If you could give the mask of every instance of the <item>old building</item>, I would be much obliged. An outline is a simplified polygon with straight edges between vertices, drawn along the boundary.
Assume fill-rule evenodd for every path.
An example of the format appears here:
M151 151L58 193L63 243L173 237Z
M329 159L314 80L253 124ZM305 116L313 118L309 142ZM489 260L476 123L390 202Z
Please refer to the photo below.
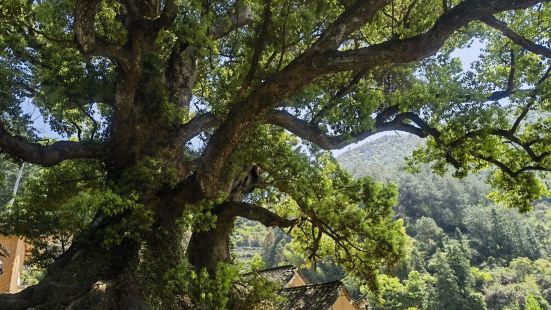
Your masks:
M360 310L359 306L352 300L349 294L341 281L334 281L332 282L286 288L282 290L282 294L288 299L288 309L297 310Z
M308 280L296 266L290 265L281 266L258 271L259 275L270 281L278 284L285 288L295 287L299 286L303 286L309 284Z
M287 302L286 308L294 310L360 310L360 308L352 299L341 281L335 281L326 283L314 284L310 284L308 280L297 267L291 265L259 270L258 274L273 282L280 284L283 288L280 293L286 297Z

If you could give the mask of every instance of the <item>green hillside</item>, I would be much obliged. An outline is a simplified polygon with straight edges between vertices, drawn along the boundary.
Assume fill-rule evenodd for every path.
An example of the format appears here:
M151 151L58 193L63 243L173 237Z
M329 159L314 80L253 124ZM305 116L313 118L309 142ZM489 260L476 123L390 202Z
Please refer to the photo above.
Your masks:
M441 176L434 174L429 167L422 167L418 174L400 173L405 165L405 158L423 142L419 138L406 135L391 135L369 142L343 154L337 158L342 167L356 177L370 176L382 181L397 183L399 190L398 216L405 220L407 233L412 237L410 255L405 261L402 269L381 278L381 290L378 294L370 293L369 297L373 309L405 309L409 307L422 309L550 309L551 295L551 258L551 230L549 205L543 201L535 205L533 211L523 214L514 209L507 209L494 205L486 199L488 191L484 175L470 176L460 180L447 175Z
M389 174L381 172L385 170L390 170L394 173L398 169L405 165L405 157L410 156L414 149L422 144L423 140L416 136L405 134L397 135L386 135L374 140L365 143L357 147L338 156L337 159L343 168L356 177L364 176L381 177Z
M380 290L375 294L356 284L357 280L346 275L344 271L329 260L320 260L314 269L307 259L294 254L291 240L280 230L269 230L263 245L263 260L267 266L289 263L303 265L305 274L315 281L327 281L343 278L354 296L368 298L372 309L493 309L497 310L532 309L551 309L551 210L545 201L538 202L531 211L523 214L514 209L508 209L494 204L486 198L489 191L484 174L459 179L452 177L450 173L441 176L432 172L429 166L422 166L418 174L404 173L405 159L417 147L421 145L422 140L408 135L388 135L366 143L336 157L341 166L355 177L368 176L380 181L396 183L399 190L399 200L395 215L403 220L407 233L411 238L407 256L397 270L389 270L379 277ZM236 231L239 236L248 230L237 226Z

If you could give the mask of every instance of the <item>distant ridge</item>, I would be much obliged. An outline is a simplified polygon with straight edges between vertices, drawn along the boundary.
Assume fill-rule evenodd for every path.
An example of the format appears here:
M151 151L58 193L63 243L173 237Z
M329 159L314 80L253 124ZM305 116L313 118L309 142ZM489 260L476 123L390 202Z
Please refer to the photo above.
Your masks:
M414 149L418 146L422 144L424 140L416 136L408 134L387 135L364 144L356 148L337 156L337 160L344 169L356 177L361 177L369 175L376 178L381 170L390 169L394 171L405 166L405 158L411 155Z

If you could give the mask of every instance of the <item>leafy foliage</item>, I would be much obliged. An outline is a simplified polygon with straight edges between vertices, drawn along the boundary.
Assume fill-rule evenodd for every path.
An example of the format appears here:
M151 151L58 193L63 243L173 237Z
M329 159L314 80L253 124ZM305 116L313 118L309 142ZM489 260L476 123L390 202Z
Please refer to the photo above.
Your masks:
M266 233L276 243L262 254L272 264L288 258L311 268L319 279L347 274L347 283L376 292L379 285L389 301L380 307L457 308L483 309L486 303L480 294L489 287L485 276L471 274L469 261L493 270L521 262L520 256L543 260L549 249L548 228L532 229L517 213L501 210L484 198L524 212L532 210L534 202L549 194L546 182L551 167L549 19L551 7L546 1L417 0L373 1L255 1L146 0L142 1L76 0L0 1L0 166L10 171L0 181L7 186L13 181L13 167L3 161L34 163L40 167L26 178L25 187L14 203L1 209L0 233L23 236L33 244L35 265L67 269L47 273L43 293L78 269L88 281L72 281L78 296L88 304L100 280L114 296L130 294L130 300L162 308L189 302L206 309L220 309L243 302L231 297L240 274L229 252L232 228L239 224L233 243L257 247L263 234L249 238L259 228L248 221L287 230ZM354 178L328 153L378 133L398 130L424 138L408 160L409 170L417 170L424 179L403 174L402 170L355 165ZM452 53L471 44L474 37L483 44L481 55L468 71ZM36 108L46 123L48 134L38 132L29 111ZM79 307L63 291L52 301ZM33 293L25 308L43 307L42 300ZM84 271L79 264L93 256L97 264ZM382 272L399 274L400 278L376 277ZM1 190L0 203L10 199L8 190ZM272 295L258 283L258 296ZM533 295L542 308L544 303L534 289ZM65 264L49 264L55 259L69 261ZM164 283L154 284L157 271ZM391 146L395 151L413 142ZM190 231L189 245L182 241ZM138 282L142 289L126 285ZM523 308L525 300L514 299Z

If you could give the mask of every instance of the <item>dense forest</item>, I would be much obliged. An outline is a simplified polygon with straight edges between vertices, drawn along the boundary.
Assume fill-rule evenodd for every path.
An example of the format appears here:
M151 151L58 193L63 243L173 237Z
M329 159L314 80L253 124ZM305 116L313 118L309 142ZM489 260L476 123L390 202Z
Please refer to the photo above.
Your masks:
M319 261L316 266L305 264L306 259L294 253L292 240L281 230L266 230L261 225L248 221L241 221L236 227L234 233L234 252L238 257L252 259L253 265L270 266L292 263L302 267L305 274L316 282L330 281L343 278L351 293L358 299L367 298L374 309L551 309L551 203L544 200L537 202L531 211L524 213L495 204L488 197L490 191L484 174L458 179L446 174L442 176L436 174L426 166L410 173L404 173L408 168L406 157L423 141L409 135L389 135L366 143L339 156L338 160L342 166L356 177L369 175L380 181L398 184L399 202L396 208L396 216L402 219L410 237L405 260L394 270L385 270L378 280L380 289L377 293L370 292L367 287L359 287L356 279L347 276L345 272L330 261Z

